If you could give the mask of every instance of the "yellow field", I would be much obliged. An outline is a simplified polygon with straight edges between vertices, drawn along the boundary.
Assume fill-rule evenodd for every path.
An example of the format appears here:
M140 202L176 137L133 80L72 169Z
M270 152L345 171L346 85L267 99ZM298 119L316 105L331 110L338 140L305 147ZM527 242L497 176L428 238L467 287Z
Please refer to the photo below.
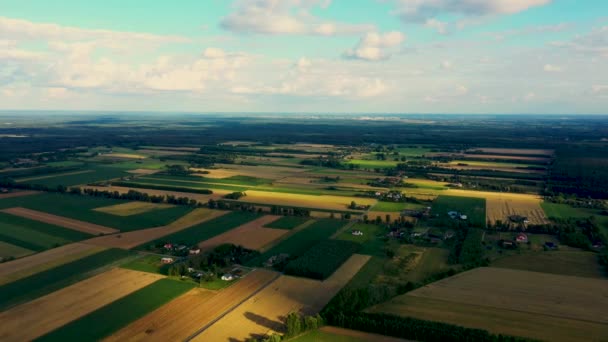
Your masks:
M160 275L116 268L62 289L40 298L0 313L0 341L27 341L32 340L68 323L114 301L150 284L164 276Z
M201 176L212 178L225 178L238 175L270 179L276 179L291 176L297 176L298 174L307 171L304 169L290 167L272 166L256 166L232 164L215 164L216 168L210 169L190 169L196 172L206 171L210 174L201 174Z
M369 309L374 312L383 312L489 330L493 332L537 339L556 341L604 340L608 338L608 280L567 276L496 268L478 268L431 284Z
M83 241L83 243L99 246L129 249L136 247L142 244L162 237L215 218L216 218L229 212L202 208L197 208L177 220L166 226L146 229L129 232L98 237Z
M127 203L119 204L110 206L102 207L93 210L101 212L118 216L128 216L135 215L155 210L169 208L174 206L169 204L164 204L144 202L129 202Z
M501 220L508 223L508 216L515 214L527 217L532 224L537 224L546 223L547 219L544 212L540 206L542 199L537 195L513 193L505 193L481 191L453 189L449 189L443 192L445 195L454 196L486 198L486 220L494 221Z
M263 204L269 204L315 208L337 210L347 210L352 200L355 201L359 204L366 205L375 205L377 201L375 199L367 198L324 195L318 196L312 195L285 193L271 192L248 190L246 192L247 196L243 197L243 201L247 202Z
M46 179L50 178L66 176L73 175L88 173L95 172L94 170L80 170L82 171L78 171L63 173L57 173L41 176L30 177L17 179L16 182L23 182L37 180Z
M282 332L284 317L291 312L301 312L307 314L317 314L327 303L360 269L369 260L370 256L354 255L349 259L329 278L323 282L302 278L287 276L282 276L222 318L195 338L194 341L242 341L253 335L259 335L270 334L274 332Z
M129 159L146 159L147 157L143 155L136 154L118 153L102 153L104 154L99 154L98 157L105 158L110 158Z
M55 248L23 258L0 264L0 285L23 278L49 268L61 265L69 262L100 251L106 248L96 247L81 243L74 243Z

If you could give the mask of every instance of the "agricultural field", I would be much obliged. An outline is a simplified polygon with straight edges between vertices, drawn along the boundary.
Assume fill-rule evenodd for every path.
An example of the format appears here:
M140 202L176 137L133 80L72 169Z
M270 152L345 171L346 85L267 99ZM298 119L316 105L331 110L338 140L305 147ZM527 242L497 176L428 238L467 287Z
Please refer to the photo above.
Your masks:
M131 249L146 243L180 231L193 226L198 225L226 214L229 212L203 208L197 208L188 213L175 221L165 226L139 230L125 233L108 235L94 238L87 240L86 243L93 245L126 249Z
M514 215L527 218L530 224L538 225L548 223L548 220L541 206L542 200L541 198L530 195L520 194L505 194L499 193L494 196L486 197L486 209L487 221L493 223L500 221L504 223L510 222L509 217Z
M4 209L20 207L41 212L74 220L87 222L96 225L117 229L124 232L146 228L162 226L174 221L192 210L192 208L183 206L179 206L147 212L140 214L128 216L118 216L97 211L95 209L108 206L127 203L127 201L87 196L82 196L52 193L45 193L34 195L0 200L0 209Z
M2 213L10 214L23 219L28 219L32 221L36 221L66 228L78 232L88 234L88 236L109 234L118 232L118 230L112 228L106 227L91 223L85 222L63 217L21 207L16 207L2 210Z
M280 217L271 215L265 215L226 232L206 240L200 242L198 245L203 251L210 250L222 244L228 243L244 247L248 249L259 250L288 233L288 231L284 230L265 228L266 225L276 221Z
M102 307L63 326L37 339L39 341L99 340L108 336L165 304L173 299L190 290L193 286L190 284L167 279L160 279L107 305ZM105 324L98 324L102 322Z
M298 258L288 263L285 268L285 274L304 277L321 280L328 278L337 269L352 255L358 251L360 247L359 243L343 240L335 240L331 239L322 241L311 248Z
M346 222L333 219L322 219L315 222L290 236L265 252L260 256L249 263L251 265L257 265L262 263L272 256L283 254L287 254L293 257L297 257L303 254L309 249L321 241L328 238L346 224Z
M276 279L279 274L265 270L255 270L233 285L219 292L212 292L207 290L193 289L165 305L128 325L108 337L103 341L173 341L184 340L196 333L230 310L234 308Z
M106 248L98 247L82 243L72 243L22 258L0 264L0 285L8 283L54 267L62 265L89 255L98 253Z
M124 177L130 175L122 170L117 168L102 166L96 166L87 166L79 170L62 173L54 173L46 175L39 175L31 177L17 178L16 181L22 183L41 185L49 187L56 187L60 185L67 186L71 186L87 184L102 181Z
M47 333L117 300L152 283L161 278L161 276L122 269L113 269L59 290L45 296L0 313L3 324L0 328L0 338L4 341L17 341L32 340Z
M283 229L290 230L295 228L309 221L311 219L306 217L288 216L284 216L274 221L270 222L264 226L268 228Z
M495 268L478 268L431 284L371 308L370 311L388 313L404 316L443 322L487 330L492 332L537 339L556 341L590 340L600 340L608 338L608 318L604 309L608 303L608 280L555 275L551 274Z
M63 228L59 225L53 225L32 220L23 217L12 215L6 212L0 212L0 241L4 243L19 247L27 250L39 252L45 250L92 237L90 233L83 232L76 230ZM10 254L6 256L18 256Z
M380 226L375 224L356 223L351 228L340 233L335 239L355 242L361 245L358 253L361 254L377 256L385 256L384 247L384 239L387 233L387 231ZM353 235L353 231L361 231L364 235Z
M485 227L486 223L486 200L483 198L471 198L440 195L432 204L431 214L437 221L450 223L452 221L459 220L459 218L453 219L449 217L448 212L453 211L467 216L466 221L471 225L477 227Z
M151 244L144 244L140 247L154 247L153 244L167 241L191 245L207 240L217 235L219 235L248 222L258 218L260 216L254 213L234 211L229 213L190 227L165 236L152 242Z
M5 260L11 258L18 258L35 253L35 251L31 250L15 245L7 243L3 241L0 241L0 260Z
M241 197L241 202L256 204L274 205L291 206L298 207L340 211L348 210L348 207L353 200L362 205L375 205L376 199L366 198L341 196L327 195L314 195L291 193L259 191L255 190L248 190L245 197Z
M116 262L129 256L129 252L113 249L109 249L51 268L39 272L5 284L0 286L0 310L4 310L8 308L24 302L38 298L89 277L98 269Z
M560 251L554 251L527 253L521 253L500 258L492 262L492 267L497 267L563 275L582 277L601 278L606 278L606 273L599 263L596 253L584 251L558 250Z
M319 329L304 334L289 341L298 342L406 342L405 340L381 335L361 332L359 331L340 328L330 326L326 326Z
M270 334L274 332L283 333L283 318L291 312L301 312L305 314L316 314L325 306L334 295L338 293L371 257L355 254L348 259L332 276L322 282L288 276L282 276L249 299L195 337L193 341L212 341L243 340L251 336Z
M379 201L376 205L371 208L372 211L379 212L397 212L408 209L415 210L424 208L424 205L419 204L415 203L399 202L391 202Z
M546 215L549 218L561 219L574 218L587 218L597 214L597 211L590 210L583 208L576 208L566 204L562 204L547 202L543 202L540 204Z
M128 216L140 214L160 209L165 209L174 207L169 204L165 204L142 202L129 202L127 203L120 204L104 207L97 208L93 210L114 215L121 216Z

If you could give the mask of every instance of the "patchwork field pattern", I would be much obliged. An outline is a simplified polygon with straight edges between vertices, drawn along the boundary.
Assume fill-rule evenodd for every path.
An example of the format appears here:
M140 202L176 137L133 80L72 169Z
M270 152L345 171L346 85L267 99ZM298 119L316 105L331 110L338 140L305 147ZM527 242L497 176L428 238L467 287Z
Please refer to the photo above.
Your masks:
M249 249L258 250L283 236L289 232L286 230L265 228L266 225L279 219L280 216L266 215L231 230L199 243L198 246L204 250L210 250L222 244L229 243L242 246Z
M2 212L23 217L29 219L47 223L71 229L94 235L115 233L119 230L107 227L106 227L91 223L68 218L24 208L16 207L18 208L11 208L2 210Z
M19 341L32 340L97 309L141 288L163 277L158 275L116 268L62 289L40 298L0 313L0 319L3 323L0 327L0 340L7 341Z
M169 235L216 218L229 213L226 211L221 211L204 208L197 208L192 211L181 218L166 226L152 228L117 234L103 236L90 239L84 242L88 244L100 246L128 249L134 248L147 242L161 238L164 236Z
M105 341L175 341L184 340L219 317L227 311L238 305L277 277L277 273L265 270L255 270L233 285L217 293L206 291L202 292L198 289L194 289L127 326L106 339Z
M608 313L605 309L608 305L608 280L602 280L496 268L478 268L429 285L372 308L371 311L388 313L460 325L488 330L492 332L552 341L601 340L608 338Z
M305 314L317 314L329 301L359 270L371 257L355 254L348 260L329 278L323 282L287 276L282 276L205 330L193 340L196 341L241 341L254 336L260 336L277 332L283 332L283 318L291 312L301 312Z

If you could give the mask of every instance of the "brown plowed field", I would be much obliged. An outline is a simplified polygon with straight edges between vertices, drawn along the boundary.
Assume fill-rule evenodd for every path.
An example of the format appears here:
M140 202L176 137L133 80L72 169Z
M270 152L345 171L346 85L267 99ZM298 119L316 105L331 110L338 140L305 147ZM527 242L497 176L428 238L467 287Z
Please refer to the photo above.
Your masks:
M278 274L275 272L259 269L253 271L233 285L210 296L206 293L202 293L196 288L136 321L104 340L106 341L182 341L195 333L241 303L257 291L275 279Z
M0 199L2 199L18 197L36 194L40 192L34 191L16 191L18 192L13 192L0 194Z
M221 211L202 208L198 208L180 218L167 226L151 228L124 233L97 237L84 241L84 243L100 246L111 247L126 249L130 249L145 243L190 227L226 214L228 211Z
M0 341L29 341L45 334L74 320L152 283L164 276L124 269L116 268L57 291L35 300L13 308L0 314Z
M0 264L0 283L6 283L7 279L14 280L36 273L41 270L45 269L48 265L57 266L68 262L74 260L80 256L84 256L90 254L103 250L104 248L97 247L82 243L74 243L55 248L23 258Z
M199 247L204 250L209 250L222 244L229 243L242 246L249 249L257 250L278 239L289 232L288 230L279 229L265 228L264 226L278 219L280 216L267 215L247 223L229 231L199 243Z
M198 335L193 341L242 341L253 336L259 336L276 332L282 332L284 318L291 312L297 311L307 314L317 314L329 301L360 269L369 260L370 256L359 255L355 254L350 258L329 278L323 282L302 278L287 276L282 276L256 295L252 297Z
M68 218L34 210L18 207L1 210L3 212L33 220L51 224L95 235L102 234L109 234L119 232L119 230L91 223Z

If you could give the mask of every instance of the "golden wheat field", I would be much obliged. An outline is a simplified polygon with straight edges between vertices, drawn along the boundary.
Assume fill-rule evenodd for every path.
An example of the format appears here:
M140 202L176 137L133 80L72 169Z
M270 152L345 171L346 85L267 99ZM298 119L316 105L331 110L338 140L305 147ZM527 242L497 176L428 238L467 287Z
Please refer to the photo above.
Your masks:
M0 313L0 341L27 341L32 340L133 292L164 277L160 275L116 268L95 276L42 297Z

